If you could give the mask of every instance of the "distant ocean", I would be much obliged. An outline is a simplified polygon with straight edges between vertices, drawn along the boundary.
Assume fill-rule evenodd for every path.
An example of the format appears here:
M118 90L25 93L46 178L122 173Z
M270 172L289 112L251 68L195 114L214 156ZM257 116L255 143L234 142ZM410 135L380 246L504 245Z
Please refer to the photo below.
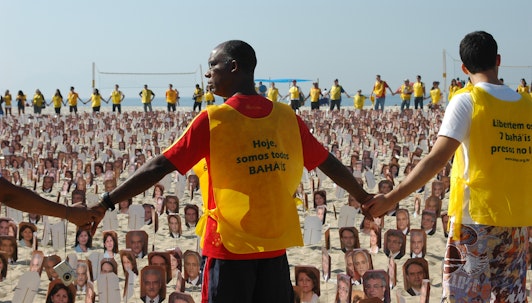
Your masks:
M143 106L139 98L128 98L126 97L122 103L122 107L134 107ZM394 96L387 96L385 106L400 106L401 102L400 95ZM180 107L192 107L194 102L191 97L180 97ZM166 100L163 98L155 97L152 103L152 107L166 107ZM353 99L342 96L342 107L353 107ZM222 97L215 96L215 104L221 104L223 101ZM102 106L105 107L111 107L111 103L107 104L103 103ZM369 106L371 103L368 97L365 106ZM307 106L309 106L309 101L307 100L305 104ZM412 97L411 106L415 105L414 104L413 99ZM424 104L428 104L429 100L425 100ZM284 99L282 102L287 103ZM84 106L91 106L88 104Z

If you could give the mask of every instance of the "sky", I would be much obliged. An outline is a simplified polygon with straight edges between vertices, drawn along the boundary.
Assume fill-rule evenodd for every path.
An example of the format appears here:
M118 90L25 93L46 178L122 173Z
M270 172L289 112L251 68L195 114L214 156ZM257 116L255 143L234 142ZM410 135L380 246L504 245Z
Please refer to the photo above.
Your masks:
M58 87L65 96L70 86L75 86L82 99L88 99L92 90L92 67L94 61L96 69L95 84L103 95L108 95L114 83L121 83L126 96L136 96L145 82L160 96L170 82L185 95L192 94L193 84L201 81L200 71L205 71L210 51L221 42L231 39L239 39L250 43L256 51L258 61L255 78L294 78L318 80L321 88L329 88L336 77L350 95L360 89L369 94L377 73L395 89L407 78L414 80L419 73L427 84L437 80L444 84L443 72L445 56L448 86L451 78L465 78L460 69L458 46L465 34L477 30L489 31L497 40L502 58L500 74L509 86L516 86L521 78L532 81L532 17L532 0L503 1L481 0L460 1L406 0L342 0L284 0L257 1L249 0L155 0L149 1L127 0L0 0L0 92L22 90L30 96L38 87L48 99ZM150 73L176 73L191 72L195 74L176 76L140 76L104 75L99 72ZM282 93L288 90L288 84L278 85ZM310 88L309 82L300 84L304 91Z

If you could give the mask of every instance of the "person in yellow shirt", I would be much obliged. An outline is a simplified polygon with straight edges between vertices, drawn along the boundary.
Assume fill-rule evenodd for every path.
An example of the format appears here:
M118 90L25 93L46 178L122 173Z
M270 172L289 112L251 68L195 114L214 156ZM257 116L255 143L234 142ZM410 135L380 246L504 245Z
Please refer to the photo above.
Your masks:
M16 101L17 101L18 115L24 114L25 112L25 108L27 100L27 98L25 94L24 94L22 90L19 90L17 94Z
M448 101L450 101L454 95L460 88L458 84L457 83L456 79L452 79L449 88L448 93Z
M63 98L59 89L56 89L56 92L55 92L49 105L53 105L55 112L58 115L60 115L60 113L62 105L65 105L63 101Z
M195 113L196 109L197 107L199 112L200 110L201 112L201 108L203 96L204 93L202 88L201 88L199 84L195 84L195 89L193 93L194 104L193 105L193 110Z
M372 97L374 95L376 99L374 109L376 110L380 109L384 111L385 100L386 94L386 88L389 88L388 89L392 95L396 95L395 94L389 86L386 81L381 80L381 76L380 75L376 75L376 80L374 84L372 92Z
M360 110L362 110L366 99L366 96L362 95L362 91L363 90L359 89L353 98L354 102L354 105L355 109Z
M525 302L527 295L527 278L528 226L532 226L532 176L529 172L532 168L530 142L513 138L532 137L532 129L526 127L517 129L520 125L532 125L532 98L526 94L520 94L499 82L498 73L501 60L496 42L490 33L478 31L466 35L460 43L460 52L463 72L470 76L473 87L469 90L462 90L454 96L446 109L437 138L429 154L422 159L400 184L387 194L376 195L374 199L361 206L373 217L379 217L394 209L397 203L432 179L448 162L454 154L448 208L450 219L450 234L444 254L442 285L442 303L450 299L454 302ZM466 282L475 283L474 288ZM476 264L472 268L467 264Z
M75 89L72 85L70 88L70 91L67 97L69 106L69 111L70 113L74 112L76 115L78 110L77 105L78 100L83 103L83 102L79 97L78 93L74 91L76 90Z
M101 106L101 102L102 100L107 103L109 102L107 101L102 97L97 88L94 88L93 93L89 99L85 102L82 103L86 104L89 102L91 102L91 106L93 111L93 113L100 112Z
M5 103L5 115L12 115L12 95L11 95L9 90L6 90L4 95L3 99Z
M46 101L43 95L39 89L37 89L34 94L33 99L34 114L41 114L42 110L46 103Z
M526 80L523 77L520 81L520 83L515 91L521 94L529 94L530 92L530 88L527 84Z
M423 102L426 96L426 92L424 82L421 81L421 77L422 76L418 75L416 77L416 81L413 85L414 104L414 108L417 110L418 108L422 110L423 110Z
M176 110L176 105L179 104L179 99L180 99L179 95L179 91L176 89L174 89L172 84L169 84L169 88L166 92L166 96L167 108L168 112L175 112Z
M442 93L440 89L439 88L439 81L434 81L433 84L433 86L430 91L430 96L426 98L430 98L431 99L431 103L429 104L429 108L433 110L436 110L440 108L440 104L442 96Z
M409 110L411 100L412 92L413 94L414 90L408 79L405 79L404 82L401 86L397 91L397 93L400 93L401 99L402 100L401 107L401 112L403 112L405 108Z
M112 91L110 96L107 102L106 102L107 104L110 99L112 102L112 110L114 113L116 109L120 115L121 111L121 102L124 100L125 96L119 88L119 84L115 84L115 89Z
M297 84L297 80L293 79L295 80L292 80L292 85L289 90L288 94L284 97L290 96L290 105L292 109L296 112L302 104L301 105L302 96L304 101L304 95L301 90Z
M349 94L345 91L341 85L339 85L338 79L335 79L331 88L327 94L329 96L330 100L330 106L329 110L332 111L336 106L337 110L340 110L341 100L341 94L343 93L349 98L350 98Z
M319 110L319 105L320 107L319 100L320 102L320 97L324 97L323 96L321 89L318 87L318 83L317 82L313 82L313 86L310 90L309 94L305 99L305 101L310 98L311 106L311 110Z
M275 87L275 83L273 82L271 82L270 87L267 93L267 98L272 101L274 102L278 102L279 100L279 93L278 88Z
M141 101L143 105L144 109L144 112L152 112L152 102L155 96L155 95L152 90L149 89L147 83L146 85L145 83L144 88L140 93L139 91L139 96L141 97Z
M207 106L214 105L215 99L213 92L212 94L212 89L210 85L208 85L206 91L205 95L204 96L205 101L207 105Z

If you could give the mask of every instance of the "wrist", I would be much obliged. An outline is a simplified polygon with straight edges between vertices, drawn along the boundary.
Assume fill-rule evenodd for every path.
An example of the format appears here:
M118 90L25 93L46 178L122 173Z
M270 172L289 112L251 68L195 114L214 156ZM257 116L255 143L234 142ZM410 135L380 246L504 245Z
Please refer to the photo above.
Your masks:
M109 192L105 192L102 196L99 204L103 207L108 210L115 210L115 207L113 201L111 200Z

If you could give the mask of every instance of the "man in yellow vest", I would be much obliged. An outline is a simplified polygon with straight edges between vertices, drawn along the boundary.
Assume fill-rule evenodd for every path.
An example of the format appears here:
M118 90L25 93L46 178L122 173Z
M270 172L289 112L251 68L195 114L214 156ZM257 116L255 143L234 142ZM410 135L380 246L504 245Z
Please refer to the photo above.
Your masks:
M396 95L395 94L391 89L387 83L386 81L382 80L380 75L376 75L376 80L374 84L371 96L375 96L376 100L375 101L374 109L377 110L380 108L383 112L384 110L385 101L386 93L386 88L389 90L392 95Z
M415 109L419 109L423 110L423 102L425 98L426 94L425 84L421 81L421 76L417 74L416 81L411 88L413 88L414 100L414 105Z
M486 32L478 31L466 35L460 44L460 55L463 63L462 70L470 77L472 85L457 92L447 107L437 139L430 153L418 163L401 184L389 193L377 196L363 207L375 217L383 215L412 192L421 187L443 168L454 154L451 176L451 188L448 213L451 218L450 233L444 260L443 281L443 300L454 302L525 302L527 295L526 284L528 239L527 226L532 226L532 152L531 148L532 128L532 98L527 94L522 95L501 84L498 78L498 68L501 61L494 38Z
M202 252L205 258L203 273L202 302L236 302L240 303L263 302L294 302L286 248L303 245L296 204L293 197L301 180L303 168L311 169L318 168L362 203L372 198L360 186L350 171L315 139L302 119L286 104L271 101L257 94L254 84L254 72L257 61L253 48L243 41L231 40L218 45L212 52L208 61L209 67L205 75L215 95L228 98L224 104L211 106L197 115L178 140L161 154L145 164L131 177L110 193L105 193L98 209L103 219L106 209L113 209L115 203L142 193L167 174L176 170L184 174L194 166L199 175L204 203L203 215L195 229L201 236Z
M144 112L152 112L152 100L154 99L155 95L152 90L148 88L148 84L147 86L145 83L144 88L140 93L139 91L139 96L141 97L141 101L143 105L144 109Z
M167 108L168 112L175 112L176 110L176 106L179 102L180 97L179 96L179 91L176 89L174 89L172 84L169 84L169 87L166 93Z
M335 79L331 88L327 94L329 96L330 100L330 106L329 110L332 111L336 106L337 110L340 110L341 100L341 94L343 93L349 98L350 98L349 94L345 91L341 85L339 85L338 79Z
M119 88L119 84L115 84L115 89L111 92L110 99L112 102L112 110L113 112L118 111L119 115L121 112L121 103L125 97L125 96Z

